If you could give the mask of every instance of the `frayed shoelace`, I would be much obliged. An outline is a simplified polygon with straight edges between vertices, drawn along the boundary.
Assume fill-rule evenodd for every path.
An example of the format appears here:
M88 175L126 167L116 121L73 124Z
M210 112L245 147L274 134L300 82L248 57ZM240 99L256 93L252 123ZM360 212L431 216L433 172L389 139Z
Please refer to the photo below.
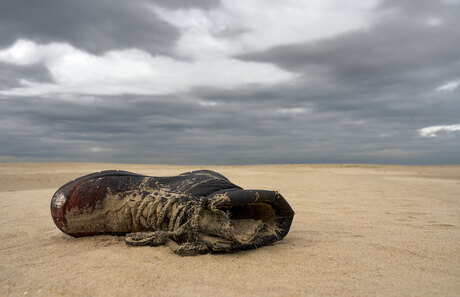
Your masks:
M205 248L202 243L198 242L198 231L199 216L202 210L205 199L190 197L188 201L184 202L184 197L163 197L150 195L145 197L137 207L133 214L133 220L135 223L156 231L128 233L125 237L125 242L130 245L137 246L156 246L165 244L170 239L175 241L181 237L182 244L172 250L176 253L185 255L205 252Z

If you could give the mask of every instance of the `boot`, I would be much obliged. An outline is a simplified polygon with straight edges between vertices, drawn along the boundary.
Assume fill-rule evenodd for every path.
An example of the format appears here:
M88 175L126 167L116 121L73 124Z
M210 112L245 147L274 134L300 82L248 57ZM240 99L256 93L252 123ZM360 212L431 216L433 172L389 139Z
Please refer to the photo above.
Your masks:
M51 213L56 226L66 234L76 237L106 234L117 235L125 235L125 242L130 245L146 245L155 246L167 243L175 253L182 255L193 255L207 253L231 252L257 248L283 239L289 231L294 215L292 208L278 192L261 190L244 190L217 172L202 170L185 173L172 177L152 177L124 171L109 170L95 173L80 177L60 187L51 199Z

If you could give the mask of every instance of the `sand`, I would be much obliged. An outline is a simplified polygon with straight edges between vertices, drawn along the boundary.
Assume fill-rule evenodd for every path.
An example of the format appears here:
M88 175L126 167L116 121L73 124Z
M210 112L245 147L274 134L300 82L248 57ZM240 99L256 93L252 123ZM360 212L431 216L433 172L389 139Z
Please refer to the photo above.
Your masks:
M108 164L0 164L0 296L292 296L460 296L460 166L304 165L230 166L175 166ZM122 237L106 236L71 238L57 229L51 219L49 207L50 199L57 188L69 180L88 173L105 169L119 169L157 176L176 175L182 172L205 168L215 170L225 175L233 182L247 189L278 190L289 202L296 213L290 232L283 241L255 250L229 254L181 257L172 253L167 246L155 247L132 247L125 244Z

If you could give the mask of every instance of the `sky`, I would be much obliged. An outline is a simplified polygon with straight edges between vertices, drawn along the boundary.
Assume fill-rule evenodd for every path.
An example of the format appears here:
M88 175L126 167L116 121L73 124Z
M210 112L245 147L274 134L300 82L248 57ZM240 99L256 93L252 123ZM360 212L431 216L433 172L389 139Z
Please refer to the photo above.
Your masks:
M200 0L196 1L114 0L0 0L0 162L99 162L165 164L373 163L386 164L460 164L460 0L244 0Z

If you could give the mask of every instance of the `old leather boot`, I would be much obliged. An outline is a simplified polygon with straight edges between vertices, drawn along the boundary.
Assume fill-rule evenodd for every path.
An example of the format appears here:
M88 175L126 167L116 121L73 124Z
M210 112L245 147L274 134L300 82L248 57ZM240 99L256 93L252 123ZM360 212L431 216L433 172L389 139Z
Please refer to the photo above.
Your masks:
M232 183L221 174L207 170L194 171L171 177L152 177L129 172L112 170L95 173L81 177L62 186L54 195L51 202L51 213L56 226L65 233L75 237L102 234L125 235L126 243L132 245L149 245L154 246L167 243L179 255L192 255L211 252L230 252L257 248L282 239L288 233L294 214L290 206L278 192L259 190L244 190Z

